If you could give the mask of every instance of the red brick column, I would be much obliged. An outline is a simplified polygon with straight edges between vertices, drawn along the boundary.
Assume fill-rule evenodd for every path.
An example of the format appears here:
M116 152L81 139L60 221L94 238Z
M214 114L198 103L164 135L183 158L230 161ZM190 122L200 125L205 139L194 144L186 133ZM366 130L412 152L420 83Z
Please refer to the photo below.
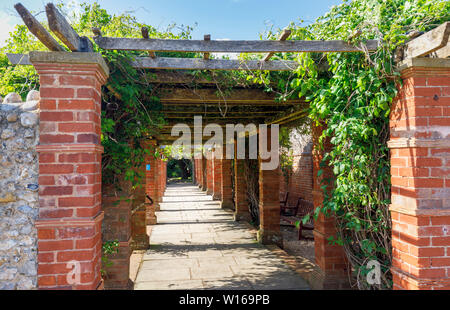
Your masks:
M207 180L206 181L207 188L206 190L208 195L212 195L213 193L214 180L213 167L212 152L210 151L208 151L206 161L207 172L206 177Z
M130 289L132 284L129 278L129 272L131 249L131 236L132 232L131 225L131 210L133 202L133 195L130 195L131 190L131 186L124 186L123 191L117 192L115 185L103 185L102 206L105 216L102 228L103 238L103 242L119 241L119 246L116 253L106 255L107 261L103 263L104 277L104 283L105 289Z
M146 219L147 225L154 225L158 222L155 213L156 209L156 205L158 202L158 193L157 176L158 172L157 167L157 161L154 155L154 153L156 146L156 141L152 140L147 142L147 146L150 150L150 155L146 155L145 161L146 167L146 195L149 195L153 201L153 205L148 204L150 202L146 197L146 204L147 202L146 211Z
M213 176L214 174L213 194L213 199L217 200L221 200L222 180L222 159L218 156L218 151L214 151L214 155L213 162L214 168Z
M450 289L450 180L449 176L450 158L450 59L440 59L418 58L407 61L401 69L403 85L393 105L390 118L391 138L388 145L391 150L391 178L392 184L391 201L393 269L394 289Z
M260 227L258 233L258 241L263 244L276 244L282 246L282 236L280 230L280 211L279 188L279 178L280 171L279 167L273 170L263 170L260 165L264 162L270 162L270 160L263 160L258 153L259 171L259 201L260 223ZM267 148L271 150L271 131L268 127L267 134Z
M194 158L193 161L194 171L194 175L193 182L194 180L194 185L199 185L199 171L198 167L199 163L198 159Z
M108 68L99 54L89 53L80 53L32 52L29 57L40 77L40 109L40 144L37 148L39 155L39 190L40 202L39 217L36 223L38 238L38 288L43 289L102 289L101 272L101 226L103 215L101 208L101 154L104 150L100 144L101 124L100 116L101 86L108 76Z
M247 198L246 200L247 194L247 189L246 182L244 174L244 169L245 159L237 159L237 140L235 140L235 154L234 159L235 157L234 172L234 183L235 187L234 191L235 197L234 196L235 206L235 210L234 219L237 221L245 221L249 222L252 220L248 205Z
M331 216L326 216L322 213L320 213L317 220L315 220L314 225L315 257L316 264L320 267L323 272L324 277L323 282L323 289L329 289L346 288L348 284L347 265L344 252L342 247L338 245L331 245L328 240L331 236L336 236L336 232L335 219ZM323 179L334 179L334 174L330 166L320 167L324 154L324 150L320 148L318 141L324 127L312 125L312 131L314 147L313 150L313 202L315 208L323 205L324 198L324 194L321 188ZM325 151L329 150L331 146L327 140L324 146ZM322 175L318 177L318 172L322 169L323 171ZM330 191L331 184L327 187Z
M162 158L158 158L159 178L158 183L159 181L159 192L158 196L159 198L159 202L162 202L162 199L164 195L164 162Z
M228 208L232 209L234 206L233 207L232 191L232 187L231 176L232 178L231 169L231 160L229 159L224 159L226 158L222 159L222 174L221 192L222 204L222 208Z
M166 160L164 161L163 162L163 192L164 194L167 187L167 167L168 161Z
M138 169L140 173L144 173L144 178L141 185L134 190L133 209L131 228L132 238L132 244L131 246L133 250L143 250L148 248L149 244L149 237L147 233L146 214L146 186L145 173L146 169L145 160L142 164ZM146 145L142 143L142 147L146 148Z

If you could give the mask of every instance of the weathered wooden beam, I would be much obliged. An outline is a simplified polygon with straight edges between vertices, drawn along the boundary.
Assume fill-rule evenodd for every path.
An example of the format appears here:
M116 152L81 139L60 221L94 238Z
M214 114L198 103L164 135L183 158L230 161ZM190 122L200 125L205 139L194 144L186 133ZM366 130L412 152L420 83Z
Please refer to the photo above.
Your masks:
M298 63L294 61L273 61L267 62L263 61L251 60L244 61L244 60L212 59L207 60L198 58L177 58L159 57L154 59L145 57L138 57L130 63L134 68L149 69L181 69L204 70L247 70L282 71L287 71L294 70L298 67Z
M231 53L242 53L297 52L356 52L361 51L361 49L346 42L341 40L327 41L311 41L289 40L285 41L263 40L238 40L234 41L228 40L210 40L212 41L196 40L154 39L122 38L98 37L93 40L102 48L108 50L145 50L171 52L196 52L203 53L207 52L214 53L220 52ZM368 50L373 51L377 49L378 44L378 40L367 40L366 45Z
M283 41L287 40L287 39L291 34L291 30L289 29L284 29L279 38L279 41ZM266 55L263 60L265 61L269 61L270 59L274 54L275 53L271 52Z
M409 58L419 57L427 55L444 47L448 44L450 33L450 22L446 22L434 29L425 33L407 43L406 44L404 50L404 59Z
M298 100L279 103L275 102L275 94L266 92L261 88L249 88L233 89L224 99L222 96L218 96L217 92L217 88L203 88L194 90L186 88L162 88L158 90L161 103L172 103L189 104L190 102L199 103L225 103L229 104L234 103L243 104L241 105L256 103L263 105L267 104L272 105L278 105L282 106L291 102L295 102L297 105L305 102L304 100Z
M41 42L51 51L65 51L64 47L59 44L51 35L36 19L21 3L17 3L14 7L21 17L27 27L32 34L38 38L40 42Z
M148 28L146 27L142 27L141 30L142 37L145 39L149 39L149 35ZM148 55L152 58L156 58L156 53L155 55L154 51L148 51Z
M29 55L27 54L15 54L7 53L6 55L9 61L14 65L32 65L31 61L30 63Z
M209 34L205 35L204 36L204 41L211 41L211 35ZM210 58L210 54L211 53L207 52L205 53L204 54L204 59L207 60Z
M72 51L77 52L89 52L93 51L92 42L86 37L80 37L77 33L67 21L64 17L54 5L53 3L48 3L46 6L46 12L49 24L51 31L55 33L58 38Z

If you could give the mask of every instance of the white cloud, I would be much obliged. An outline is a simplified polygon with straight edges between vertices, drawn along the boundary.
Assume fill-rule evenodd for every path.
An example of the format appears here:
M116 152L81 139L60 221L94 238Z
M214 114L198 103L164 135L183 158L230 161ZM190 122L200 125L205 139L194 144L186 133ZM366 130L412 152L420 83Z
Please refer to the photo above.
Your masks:
M12 15L7 14L6 12L0 11L0 19L2 22L2 27L0 27L0 47L2 47L6 44L5 40L9 38L9 33L13 31L15 26L18 22L18 18Z

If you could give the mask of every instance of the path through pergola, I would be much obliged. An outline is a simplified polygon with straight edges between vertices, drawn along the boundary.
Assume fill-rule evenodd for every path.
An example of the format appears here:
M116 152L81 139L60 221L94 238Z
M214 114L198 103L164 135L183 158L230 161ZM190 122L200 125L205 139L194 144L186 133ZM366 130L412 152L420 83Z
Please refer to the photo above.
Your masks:
M150 248L144 256L135 283L135 289L141 290L174 289L255 289L259 290L278 289L308 289L308 284L275 253L257 242L256 233L248 223L234 221L232 212L221 208L221 201L214 201L212 197L191 184L180 184L168 186L157 216L158 222L152 227L150 239Z

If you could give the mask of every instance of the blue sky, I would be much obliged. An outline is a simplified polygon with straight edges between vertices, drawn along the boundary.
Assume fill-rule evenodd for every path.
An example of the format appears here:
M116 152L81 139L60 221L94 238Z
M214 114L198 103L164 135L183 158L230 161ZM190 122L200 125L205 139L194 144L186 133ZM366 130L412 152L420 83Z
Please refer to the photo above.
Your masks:
M211 34L212 39L258 39L260 33L268 29L269 25L274 25L275 28L284 28L291 21L302 19L306 22L310 22L327 12L331 6L341 3L342 0L200 0L96 0L100 5L111 13L121 13L125 11L133 11L135 16L141 21L163 29L169 24L174 23L192 26L197 23L193 33L193 39L202 39L204 34ZM20 1L24 6L35 13L43 11L46 3L51 1L49 0L0 0L0 19L2 23L0 30L0 47L16 23L23 23L13 9L14 4ZM91 3L95 0L72 0L73 3L87 2ZM40 19L45 18L45 13L41 13L36 17Z

